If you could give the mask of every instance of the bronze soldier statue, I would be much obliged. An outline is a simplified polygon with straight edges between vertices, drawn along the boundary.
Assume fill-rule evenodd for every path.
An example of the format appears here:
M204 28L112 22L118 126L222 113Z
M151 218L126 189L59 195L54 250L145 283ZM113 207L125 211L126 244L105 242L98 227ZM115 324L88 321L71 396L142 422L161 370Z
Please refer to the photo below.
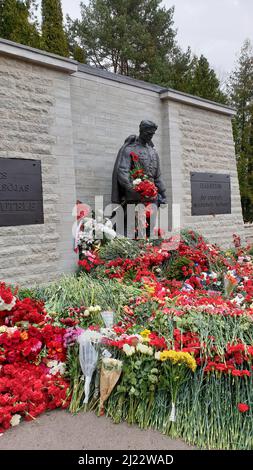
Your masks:
M153 180L158 190L158 204L166 203L166 189L161 177L160 163L159 156L154 147L152 140L152 138L158 127L154 122L144 120L140 122L139 130L140 128L139 136L133 135L129 136L119 151L114 168L112 182L112 203L133 202L140 202L141 199L139 194L135 192L132 185L130 176L131 164L131 159L130 155L132 151L139 156L140 163L143 168L145 173L149 179Z
M154 147L152 139L158 127L153 121L144 120L140 122L139 131L139 136L133 135L129 136L125 141L124 145L120 149L115 163L112 180L112 203L121 204L126 209L127 204L137 204L142 201L140 193L134 190L131 178L131 172L133 163L132 158L133 153L138 156L138 162L147 178L154 183L157 189L157 198L149 201L145 199L146 203L150 202L158 206L161 204L166 204L166 191L165 186L161 178L160 162L158 154Z

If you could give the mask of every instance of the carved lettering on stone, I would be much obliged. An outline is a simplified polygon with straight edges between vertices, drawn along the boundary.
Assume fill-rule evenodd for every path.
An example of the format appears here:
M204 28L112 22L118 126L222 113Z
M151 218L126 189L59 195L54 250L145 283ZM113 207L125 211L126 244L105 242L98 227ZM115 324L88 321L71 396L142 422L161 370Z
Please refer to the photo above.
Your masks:
M206 173L199 173L191 172L191 184L192 206L192 215L204 215L227 214L231 214L231 190L230 175L226 174Z
M42 181L41 170L41 162L38 160L9 158L0 158L0 226L10 226L44 224L43 201Z

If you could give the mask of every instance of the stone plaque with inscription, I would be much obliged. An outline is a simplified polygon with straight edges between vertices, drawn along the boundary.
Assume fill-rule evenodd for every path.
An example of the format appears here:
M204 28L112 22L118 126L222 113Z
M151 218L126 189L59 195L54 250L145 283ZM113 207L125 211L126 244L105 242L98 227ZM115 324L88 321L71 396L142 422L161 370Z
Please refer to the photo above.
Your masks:
M192 206L192 215L202 215L225 214L231 214L231 192L230 175L226 174L206 173L201 173L191 172L191 184Z
M0 158L0 226L13 226L24 225L43 224L44 222L42 189L41 162L37 160L10 158Z

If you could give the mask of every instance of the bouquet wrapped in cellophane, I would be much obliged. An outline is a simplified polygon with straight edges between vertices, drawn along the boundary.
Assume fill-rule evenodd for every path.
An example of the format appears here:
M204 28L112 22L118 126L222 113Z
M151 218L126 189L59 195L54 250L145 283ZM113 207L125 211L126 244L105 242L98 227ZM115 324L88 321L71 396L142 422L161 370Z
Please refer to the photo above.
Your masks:
M119 379L122 371L122 361L116 359L110 358L103 358L102 363L100 379L100 415L104 414L104 402L107 400Z

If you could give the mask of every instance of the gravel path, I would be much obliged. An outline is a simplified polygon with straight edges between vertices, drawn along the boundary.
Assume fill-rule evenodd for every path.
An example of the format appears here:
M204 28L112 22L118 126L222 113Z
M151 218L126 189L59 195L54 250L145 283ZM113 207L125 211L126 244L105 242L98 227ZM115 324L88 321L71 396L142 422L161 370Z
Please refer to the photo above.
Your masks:
M39 417L36 421L30 422L24 422L1 435L0 440L0 450L112 450L188 450L193 449L182 441L178 440L172 440L158 432L149 430L142 430L135 426L129 426L125 423L116 425L109 419L105 417L98 418L94 413L81 413L74 415L62 410L47 413Z

